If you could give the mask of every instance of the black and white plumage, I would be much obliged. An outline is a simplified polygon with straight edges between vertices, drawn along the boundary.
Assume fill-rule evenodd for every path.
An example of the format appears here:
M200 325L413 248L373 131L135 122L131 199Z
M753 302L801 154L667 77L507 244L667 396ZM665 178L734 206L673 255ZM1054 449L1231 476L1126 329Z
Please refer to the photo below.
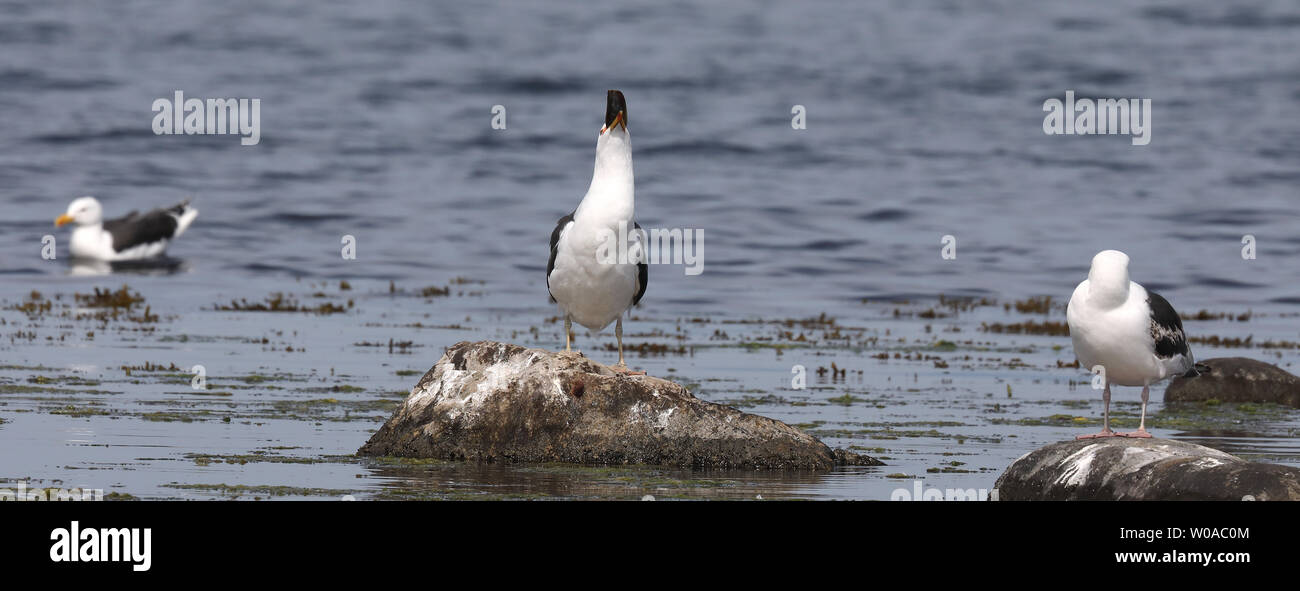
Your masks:
M1193 358L1190 352L1180 316L1166 299L1153 291L1147 291L1146 303L1150 313L1150 335L1154 342L1154 352L1159 359L1176 360L1175 368L1188 367L1188 371L1195 371Z
M107 262L144 260L162 255L171 241L182 235L198 214L198 210L189 206L188 200L167 208L159 208L143 214L133 211L122 217L105 221L101 204L92 196L77 198L69 206L66 213L55 220L56 227L71 223L75 225L70 241L70 248L74 258Z
M1093 259L1088 279L1078 285L1067 307L1067 319L1076 356L1084 369L1104 368L1105 385L1103 391L1104 419L1102 432L1088 437L1117 435L1109 429L1110 385L1142 386L1142 417L1138 431L1122 435L1137 437L1150 437L1145 428L1145 415L1150 385L1176 375L1197 376L1194 360L1179 316L1166 299L1130 280L1128 271L1129 257L1120 251L1108 250L1097 254Z
M618 368L625 368L622 349L622 315L641 300L648 284L648 267L644 260L640 226L634 222L634 183L626 102L621 91L609 90L605 122L598 137L593 177L587 193L574 211L560 219L552 233L547 271L547 284L551 300L559 305L565 320L566 351L572 350L569 335L573 321L597 333L615 321L619 346Z

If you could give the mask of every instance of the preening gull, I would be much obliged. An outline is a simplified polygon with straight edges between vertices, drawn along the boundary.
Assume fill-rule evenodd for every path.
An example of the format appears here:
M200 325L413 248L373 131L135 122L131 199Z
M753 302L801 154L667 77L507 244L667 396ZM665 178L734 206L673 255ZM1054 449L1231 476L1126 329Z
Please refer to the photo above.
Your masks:
M559 220L550 238L550 256L547 267L547 283L551 300L558 304L564 317L566 352L571 350L570 333L573 321L598 333L615 320L620 359L614 369L630 374L623 357L622 332L622 315L640 301L645 292L648 279L648 268L644 260L640 229L634 220L634 185L627 108L623 94L617 90L609 90L607 96L605 123L598 136L594 169L590 188L576 209Z
M1112 436L1151 437L1144 427L1150 385L1176 375L1199 376L1178 314L1166 299L1130 280L1128 271L1129 257L1121 251L1105 250L1094 256L1087 279L1077 286L1067 307L1067 320L1076 356L1084 369L1104 368L1105 385L1103 391L1104 415L1102 431L1079 439ZM1115 433L1109 427L1110 385L1142 386L1142 416L1138 430L1130 433Z
M54 220L57 227L73 222L74 226L69 247L74 258L108 262L142 260L162 255L171 241L183 234L198 214L198 210L190 207L187 200L168 208L159 208L144 214L134 211L120 218L104 221L102 206L94 197L85 196L72 201L65 213Z

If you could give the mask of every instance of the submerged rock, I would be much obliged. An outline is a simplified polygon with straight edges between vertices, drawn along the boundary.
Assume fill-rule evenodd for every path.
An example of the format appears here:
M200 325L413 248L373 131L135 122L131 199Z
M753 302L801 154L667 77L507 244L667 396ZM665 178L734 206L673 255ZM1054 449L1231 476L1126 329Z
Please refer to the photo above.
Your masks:
M1248 461L1214 449L1190 443L1164 439L1113 438L1078 440L1050 444L1019 458L1004 473L995 484L1000 500L1243 500L1300 500L1300 469L1285 466Z
M1300 378L1274 365L1247 358L1233 357L1204 360L1198 364L1208 366L1210 371L1194 378L1176 377L1167 388L1164 395L1165 402L1218 400L1224 402L1267 402L1300 407Z
M675 382L648 376L626 376L576 354L554 352L489 341L456 343L422 378L393 416L358 451L358 455L420 457L496 462L552 462L618 464L649 464L717 468L757 468L825 470L839 464L881 465L877 459L841 450L833 450L818 440L782 422L698 399Z

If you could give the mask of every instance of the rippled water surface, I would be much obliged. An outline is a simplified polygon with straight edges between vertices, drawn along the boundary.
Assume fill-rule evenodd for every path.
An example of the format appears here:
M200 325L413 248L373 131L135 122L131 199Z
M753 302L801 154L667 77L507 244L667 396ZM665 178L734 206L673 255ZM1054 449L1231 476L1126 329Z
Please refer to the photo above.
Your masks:
M1097 428L1101 407L1060 330L1065 302L1096 250L1115 247L1131 254L1133 279L1161 292L1186 315L1189 336L1250 340L1232 348L1194 342L1197 357L1250 356L1294 370L1300 331L1300 238L1296 231L1300 124L1300 9L1290 2L922 2L608 5L575 2L458 4L126 2L95 10L72 2L0 2L0 388L0 479L42 486L88 486L145 498L641 498L885 498L919 478L928 486L988 489L1011 460L1039 446ZM643 226L704 229L704 273L690 277L678 266L654 266L645 300L626 325L633 366L688 384L698 396L787 421L826 440L884 458L885 467L816 474L705 472L638 467L490 466L354 458L354 453L449 344L490 338L552 349L564 344L544 283L547 236L585 192L607 88L627 93L637 179L637 219ZM104 276L41 257L42 236L68 237L50 224L74 197L99 196L110 216L191 198L202 213L162 269L121 269ZM1162 385L1153 395L1153 431L1262 460L1300 466L1300 414L1268 405L1161 405ZM1139 148L1124 137L1044 136L1042 102L1069 89L1081 96L1153 99L1153 141ZM178 89L188 96L261 98L261 144L247 148L232 136L154 136L151 104ZM107 309L82 296L124 286L142 300ZM613 332L577 340L587 355L612 363ZM1135 426L1138 391L1116 391L1121 427ZM280 293L303 313L246 311ZM192 366L205 366L208 390L189 388ZM807 108L807 130L791 130L791 107ZM491 129L491 108L507 107L507 130ZM357 259L339 256L344 234L357 238ZM790 388L795 365L808 369L808 389ZM1257 259L1242 260L1243 235L1256 237ZM940 257L943 235L956 237L957 258Z

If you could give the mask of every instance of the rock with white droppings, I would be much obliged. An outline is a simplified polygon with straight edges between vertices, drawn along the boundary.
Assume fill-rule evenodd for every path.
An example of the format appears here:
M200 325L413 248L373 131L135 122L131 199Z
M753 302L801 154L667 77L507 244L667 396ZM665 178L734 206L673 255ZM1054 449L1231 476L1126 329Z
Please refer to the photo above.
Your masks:
M1001 500L1241 500L1249 494L1256 500L1300 500L1300 469L1285 466L1248 461L1208 447L1175 440L1114 437L1099 439L1075 440L1050 444L1019 458L1004 472L995 485Z
M779 421L701 400L676 383L649 376L626 376L576 354L558 353L495 342L461 342L452 347L419 382L403 404L359 451L358 455L418 457L496 462L558 462L604 464L645 464L721 468L828 470L836 465L881 465L878 459L841 450L833 450L815 438Z
M1203 360L1198 365L1208 366L1210 371L1193 378L1176 377L1165 390L1164 398L1166 402L1217 400L1223 402L1268 402L1296 407L1300 407L1300 378L1274 365L1248 358L1233 357Z

